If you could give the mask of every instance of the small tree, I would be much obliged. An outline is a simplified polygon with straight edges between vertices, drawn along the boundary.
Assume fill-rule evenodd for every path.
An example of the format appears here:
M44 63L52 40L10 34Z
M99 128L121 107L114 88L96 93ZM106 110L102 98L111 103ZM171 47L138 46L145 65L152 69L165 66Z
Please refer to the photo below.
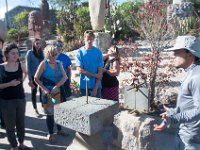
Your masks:
M161 82L166 84L169 77L166 73L162 73L158 72L158 68L161 67L167 67L162 65L160 62L161 58L161 51L162 51L164 47L168 46L170 40L175 38L175 28L172 26L168 25L166 13L168 4L166 2L158 0L153 0L142 5L137 12L133 11L132 14L135 18L135 22L144 34L144 38L145 38L148 44L150 44L150 50L149 52L145 52L141 60L140 61L136 60L133 60L132 62L125 65L124 70L128 70L132 73L131 84L137 88L142 84L145 85L148 89L148 99L150 103L151 108L155 108L155 104L154 101L156 93L156 86L161 85ZM134 50L135 52L137 47L135 47ZM168 65L168 69L170 70L170 67Z

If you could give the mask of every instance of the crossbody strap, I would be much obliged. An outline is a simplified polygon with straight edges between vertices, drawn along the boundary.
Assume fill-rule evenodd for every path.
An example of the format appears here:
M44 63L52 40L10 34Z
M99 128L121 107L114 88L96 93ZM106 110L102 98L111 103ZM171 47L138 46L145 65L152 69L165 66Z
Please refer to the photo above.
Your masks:
M57 64L57 61L55 65L56 77L56 82L57 84L59 80L58 75L58 63L60 65L59 61Z

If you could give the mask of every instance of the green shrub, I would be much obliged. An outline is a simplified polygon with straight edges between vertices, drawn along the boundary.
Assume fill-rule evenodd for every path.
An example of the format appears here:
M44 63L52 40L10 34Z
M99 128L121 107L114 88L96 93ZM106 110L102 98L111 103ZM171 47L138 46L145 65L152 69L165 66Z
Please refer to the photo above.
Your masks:
M25 25L24 27L19 28L21 29L11 28L7 33L7 41L13 41L18 42L22 40L23 40L23 38L28 36L28 29Z

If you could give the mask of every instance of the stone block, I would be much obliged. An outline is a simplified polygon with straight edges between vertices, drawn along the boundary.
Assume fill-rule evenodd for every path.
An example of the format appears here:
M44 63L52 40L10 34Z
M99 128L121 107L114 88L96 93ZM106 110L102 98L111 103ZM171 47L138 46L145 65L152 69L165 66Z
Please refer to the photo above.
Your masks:
M118 112L118 102L113 101L104 99L101 99L93 97L88 97L88 104L86 101L86 97L84 96L85 97L74 98L71 100L60 104L55 106L54 111L54 118L56 123L68 128L87 135L91 135L96 133L100 131L106 124L112 124L114 115Z
M94 46L100 49L103 53L107 52L108 48L110 48L111 44L111 37L109 33L100 32L96 32L94 33L95 35L95 39L93 43Z
M154 116L150 116L145 114L140 114L139 116L135 116L132 114L128 113L128 111L121 111L121 112L115 115L113 125L114 123L113 134L113 141L112 143L114 148L112 150L118 149L129 150L174 150L175 148L176 142L175 137L176 133L174 128L173 130L166 129L162 132L159 132L153 131L154 127L154 124L160 124L162 120L159 118Z
M114 118L114 125L116 126L113 131L115 136L113 141L113 145L114 145L120 149L129 150L153 150L157 149L155 147L155 139L153 134L153 129L154 119L146 115L137 116L133 116L133 115L128 113L127 111L125 111L118 113Z

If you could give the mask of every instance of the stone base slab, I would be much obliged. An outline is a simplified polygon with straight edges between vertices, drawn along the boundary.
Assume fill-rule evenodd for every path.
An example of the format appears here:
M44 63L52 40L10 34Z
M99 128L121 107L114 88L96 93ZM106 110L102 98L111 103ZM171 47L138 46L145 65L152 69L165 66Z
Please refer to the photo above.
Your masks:
M86 101L86 97L84 96L85 97L74 98L71 100L60 104L55 106L54 109L54 118L56 123L68 128L87 135L91 135L96 133L100 131L105 125L110 124L113 122L114 115L119 112L118 111L118 102L113 101L104 99L101 99L93 97L88 97L88 104Z
M67 150L105 150L104 144L101 137L99 133L91 135L92 136L83 135L85 134L79 133L77 132L75 136L75 137L72 142L67 148Z

